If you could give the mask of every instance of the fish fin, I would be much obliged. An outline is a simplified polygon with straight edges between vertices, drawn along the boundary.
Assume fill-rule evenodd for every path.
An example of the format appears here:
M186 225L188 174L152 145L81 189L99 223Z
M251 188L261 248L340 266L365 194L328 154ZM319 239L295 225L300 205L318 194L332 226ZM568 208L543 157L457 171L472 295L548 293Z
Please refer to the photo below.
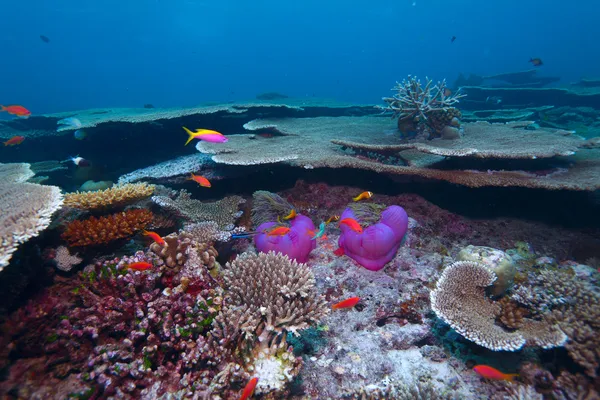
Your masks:
M185 145L188 145L194 138L194 133L186 127L183 127L183 129L187 132L189 136L187 141L186 141Z
M511 382L515 380L514 379L520 374L514 373L512 374L507 374L507 376L506 380Z

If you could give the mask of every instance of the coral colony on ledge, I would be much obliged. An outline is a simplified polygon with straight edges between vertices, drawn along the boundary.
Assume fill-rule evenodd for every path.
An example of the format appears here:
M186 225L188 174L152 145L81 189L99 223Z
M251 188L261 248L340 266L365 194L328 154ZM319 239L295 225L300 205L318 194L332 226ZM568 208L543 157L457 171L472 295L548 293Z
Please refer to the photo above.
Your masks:
M578 136L552 106L503 109L513 91L519 91L523 104L536 104L536 92L525 87L532 74L505 74L499 78L519 82L518 88L508 87L501 102L496 88L481 86L488 77L470 77L462 90L410 76L395 87L384 108L299 100L265 92L259 102L183 109L113 109L31 116L25 120L0 122L0 135L11 143L0 150L4 163L0 164L2 324L2 399L599 399L600 327L600 230L599 225L600 153L597 135ZM591 103L579 114L600 113L598 95L587 94L581 101ZM42 149L55 149L56 160L47 160ZM170 140L139 141L150 133ZM494 110L482 113L483 97ZM111 138L120 137L120 146L114 147Z

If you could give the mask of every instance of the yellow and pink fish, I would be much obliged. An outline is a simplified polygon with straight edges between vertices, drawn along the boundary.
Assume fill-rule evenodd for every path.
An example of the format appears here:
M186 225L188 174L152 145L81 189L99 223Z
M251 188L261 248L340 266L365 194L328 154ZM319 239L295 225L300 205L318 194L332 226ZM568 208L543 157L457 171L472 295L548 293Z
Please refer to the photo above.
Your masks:
M197 129L194 133L186 127L182 128L187 132L189 137L185 144L188 145L192 140L196 139L208 142L215 143L224 143L228 141L228 138L221 133L217 131L206 129Z

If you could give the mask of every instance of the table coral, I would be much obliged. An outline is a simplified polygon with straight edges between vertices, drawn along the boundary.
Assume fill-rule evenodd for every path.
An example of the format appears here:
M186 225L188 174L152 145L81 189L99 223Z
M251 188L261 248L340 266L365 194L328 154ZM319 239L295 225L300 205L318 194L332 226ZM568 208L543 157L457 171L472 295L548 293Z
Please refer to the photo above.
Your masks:
M61 237L66 240L69 246L87 246L108 243L112 241L130 236L146 227L151 221L154 215L146 209L132 209L123 212L101 217L91 217L85 220L77 220L72 222L67 225Z

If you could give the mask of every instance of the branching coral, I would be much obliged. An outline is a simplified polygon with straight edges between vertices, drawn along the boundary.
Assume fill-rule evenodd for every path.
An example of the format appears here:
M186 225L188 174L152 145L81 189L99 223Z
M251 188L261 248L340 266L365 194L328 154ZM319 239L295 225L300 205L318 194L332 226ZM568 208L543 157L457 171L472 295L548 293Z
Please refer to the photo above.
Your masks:
M400 382L399 383L389 384L382 388L375 385L371 385L345 394L342 398L352 400L382 400L386 399L405 400L445 400L456 399L456 393L450 390L446 391L441 391L437 389L430 383L423 383L418 381L410 386Z
M115 186L104 190L88 192L81 192L69 193L65 195L65 206L88 210L100 210L121 207L130 204L147 197L151 196L154 191L154 185L149 185L145 183L136 183L134 184L127 184Z
M151 222L153 216L150 211L143 209L133 209L122 212L98 218L92 217L86 220L80 220L74 221L68 224L61 237L71 246L87 246L108 243L115 240L127 237L144 228Z
M57 268L63 271L69 271L76 265L82 262L82 258L79 257L75 254L70 254L69 250L64 246L59 246L56 250L55 260L57 265Z
M495 351L503 350L514 351L521 349L525 344L549 348L563 345L566 340L565 334L546 320L541 321L524 319L522 328L514 332L507 332L495 323L495 319L501 314L501 306L496 302L491 301L486 295L485 289L496 280L496 275L488 268L482 264L471 261L458 261L446 267L437 283L436 289L431 292L431 307L436 314L466 338L482 346Z
M51 215L60 208L63 202L63 197L58 187L42 185L23 182L33 176L28 164L0 164L0 175L3 179L0 183L0 238L0 270L9 263L10 258L20 244L36 236L50 224Z
M190 194L183 189L175 199L165 196L153 196L151 200L159 206L172 213L191 222L213 221L217 223L220 229L229 230L233 229L236 219L240 217L242 212L238 210L238 206L246 201L241 196L229 196L215 202L203 202L191 198Z
M192 252L198 253L202 257L203 263L209 270L214 267L217 254L216 250L210 245L211 240L198 240L192 235L182 230L178 235L174 233L164 237L165 244L161 245L157 243L151 243L150 250L160 257L169 268L181 267L187 262ZM199 236L198 239L210 239Z
M465 95L458 92L453 93L447 89L445 80L434 85L432 80L426 78L426 84L423 88L420 79L410 76L391 89L397 92L391 97L384 97L383 100L387 103L387 107L378 107L386 111L391 111L394 117L399 119L398 125L400 130L404 132L416 129L421 125L426 124L432 129L436 136L441 136L447 138L455 138L459 136L458 132L445 132L444 128L448 127L455 128L459 127L461 114L455 106Z

